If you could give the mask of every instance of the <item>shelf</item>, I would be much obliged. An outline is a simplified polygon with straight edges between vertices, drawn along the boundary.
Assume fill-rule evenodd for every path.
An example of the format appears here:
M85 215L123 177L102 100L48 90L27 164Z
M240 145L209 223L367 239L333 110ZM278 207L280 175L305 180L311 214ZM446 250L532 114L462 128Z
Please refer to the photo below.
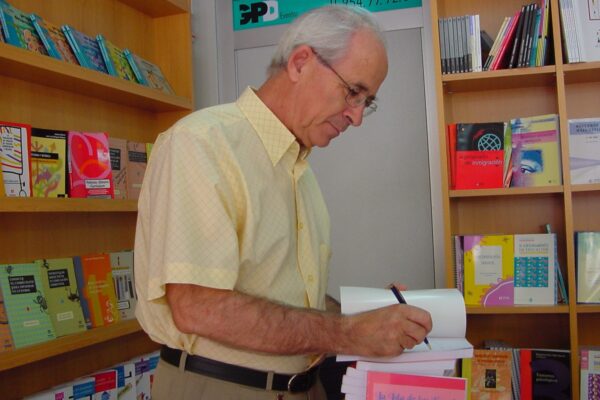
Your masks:
M563 71L565 79L565 83L568 84L587 83L592 82L600 82L600 62L589 62L587 63L567 64L563 66Z
M190 12L189 4L189 0L119 0L119 1L152 17L160 17Z
M578 314L593 313L600 313L600 304L579 304L576 306L577 312Z
M0 197L0 212L58 212L62 213L69 212L137 212L137 200L100 199L61 198L28 198L6 197Z
M468 92L481 91L541 86L550 87L554 87L556 83L556 66L545 66L543 67L536 67L476 72L457 74L442 75L442 82L445 93L462 92Z
M2 75L80 94L84 94L96 98L133 107L145 109L155 112L172 111L191 111L193 107L191 100L179 96L169 95L157 90L95 71L32 52L4 43L0 43L0 68Z
M490 314L488 315L506 314L510 315L517 314L569 314L569 306L565 305L532 306L526 305L516 305L514 306L500 306L494 307L472 306L466 306L467 314L471 315L478 314Z
M453 190L449 191L449 197L453 198L468 197L477 197L500 196L534 195L538 194L559 193L563 193L563 186L546 186L542 187L530 187L487 189L463 190Z
M571 186L571 191L574 192L583 192L596 191L600 191L600 184L577 184Z
M39 344L12 351L4 352L0 354L0 371L8 370L34 362L101 343L140 331L142 330L136 319L116 323L110 326L95 328L81 333L69 335L58 338Z

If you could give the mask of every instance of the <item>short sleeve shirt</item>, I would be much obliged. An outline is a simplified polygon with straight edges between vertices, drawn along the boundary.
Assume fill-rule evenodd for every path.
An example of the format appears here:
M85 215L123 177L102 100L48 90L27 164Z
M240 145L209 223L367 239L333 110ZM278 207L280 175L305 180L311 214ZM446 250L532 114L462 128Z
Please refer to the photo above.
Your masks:
M330 248L330 220L319 186L302 150L295 137L262 102L252 89L248 87L235 103L216 106L194 112L157 137L146 172L139 200L135 245L135 277L138 300L136 315L145 331L157 342L195 354L221 361L258 369L283 373L294 373L303 370L310 361L310 355L283 356L240 350L196 335L184 334L177 330L166 302L165 287L166 283L188 283L214 288L234 290L292 306L324 309Z

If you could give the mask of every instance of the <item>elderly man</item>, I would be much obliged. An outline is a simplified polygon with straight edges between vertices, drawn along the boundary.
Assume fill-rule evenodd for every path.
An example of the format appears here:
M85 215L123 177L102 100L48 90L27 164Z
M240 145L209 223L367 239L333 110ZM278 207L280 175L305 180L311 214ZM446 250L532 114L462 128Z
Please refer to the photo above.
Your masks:
M372 16L365 10L331 5L310 12L297 19L284 34L269 68L269 78L257 91L249 87L236 102L204 109L185 117L156 139L140 197L135 249L136 286L139 299L136 315L149 337L163 345L153 388L153 399L320 399L325 397L317 378L316 355L326 353L346 353L370 356L394 356L422 341L432 326L428 312L408 305L396 305L348 317L324 311L330 246L329 214L307 157L313 146L324 147L351 125L359 126L365 116L376 110L375 96L387 73L387 57L383 36Z

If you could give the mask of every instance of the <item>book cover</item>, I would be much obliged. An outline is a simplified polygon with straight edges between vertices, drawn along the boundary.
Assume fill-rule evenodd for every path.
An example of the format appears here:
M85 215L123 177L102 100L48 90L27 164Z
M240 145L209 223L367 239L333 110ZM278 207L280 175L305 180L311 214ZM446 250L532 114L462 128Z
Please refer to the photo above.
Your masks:
M133 263L134 262L133 251L122 251L118 252L111 252L110 257L112 273L114 285L116 291L117 305L121 320L126 320L135 318L135 308L137 300L135 290Z
M514 305L514 273L513 262L514 242L513 235L464 235L463 240L464 262L464 288L465 304L470 305L482 305L487 306Z
M48 307L48 311L57 337L84 331L87 329L79 299L79 293L72 258L59 258L55 259L43 259L35 261L39 268Z
M577 303L600 303L600 232L576 232L576 261L577 283Z
M122 49L118 47L102 35L100 33L96 38L104 61L109 74L129 81L136 82L136 79L132 69L124 55Z
M30 125L18 123L0 121L0 160L2 171L5 193L9 197L31 197L31 174L30 151L31 129Z
M138 199L140 193L147 164L146 144L141 142L127 141L128 156L127 161L127 194L129 199Z
M556 251L554 234L514 234L514 304L549 305L555 304L555 298L556 276L555 272L556 264L555 257Z
M470 398L473 400L512 400L512 395L511 387L512 383L511 372L512 364L512 350L497 350L475 349L470 365L470 372L471 376L470 383Z
M461 378L417 375L401 374L390 373L375 371L367 371L367 400L374 400L403 398L426 399L449 400L466 399L467 388L465 379Z
M600 399L600 349L596 348L582 348L580 351L580 400L596 400Z
M504 122L496 123L458 123L456 127L457 131L456 138L456 154L455 158L456 168L455 185L456 189L470 189L499 188L503 185L504 133Z
M91 254L74 257L75 272L82 302L82 307L88 329L111 324L117 322L119 318L116 299L115 290L113 282L109 254Z
M590 0L572 0L572 9L575 28L576 40L580 55L580 61L585 62L600 61L600 7L596 1Z
M39 16L35 14L31 14L30 19L44 46L49 55L57 59L74 64L78 64L77 60L63 32L60 27L43 19Z
M558 114L548 114L536 116L511 119L511 136L513 152L513 172L511 187L530 187L556 185L562 184L562 172L560 156Z
M127 363L120 364L114 367L117 372L117 396L118 400L136 400L136 388L135 365L133 362L125 362Z
M117 371L113 369L95 373L91 375L95 380L94 394L92 398L94 400L117 400L118 391L117 384Z
M111 168L108 137L106 133L97 133L68 131L68 143L69 179L70 197L79 198L114 198L114 188Z
M31 163L32 191L33 197L67 197L67 131L36 128L32 128L31 133Z
M447 125L448 158L448 167L450 183L450 189L455 189L456 185L456 151L457 129L457 123L452 123Z
M552 399L561 400L571 400L571 386L570 353L568 350L549 349L520 349L520 365L521 399L524 400L530 399L535 400Z
M22 264L6 264L0 265L0 287L2 291L10 328L15 348L19 349L31 345L44 342L56 338L48 311L46 296L44 292L39 267L34 263L24 263Z
M63 25L62 28L64 34L80 65L84 67L108 74L108 72L98 44L96 40L71 26L67 25Z
M109 144L110 160L114 186L114 199L127 199L127 161L128 157L127 152L127 141L124 139L109 137Z
M149 61L144 59L136 54L125 48L123 52L138 82L146 86L163 91L168 94L174 94L173 90L164 76L160 68L156 65Z
M0 353L8 351L14 350L14 345L11 334L9 325L8 316L4 303L4 300L2 294L2 290L0 290Z
M600 183L600 118L585 118L581 119L569 119L569 156L571 184L589 184Z
M48 54L27 13L25 13L6 2L0 0L0 16L4 37L6 42L14 46L29 50L44 55Z

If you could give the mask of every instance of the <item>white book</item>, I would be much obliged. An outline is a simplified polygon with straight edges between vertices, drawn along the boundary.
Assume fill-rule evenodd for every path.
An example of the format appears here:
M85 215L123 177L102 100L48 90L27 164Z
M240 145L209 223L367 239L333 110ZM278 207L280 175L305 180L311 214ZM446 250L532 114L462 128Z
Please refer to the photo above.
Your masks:
M598 1L590 0L571 0L572 2L576 35L580 53L580 61L586 62L595 61L600 61L600 5Z
M600 232L576 232L577 288L577 303L600 303Z
M556 269L555 258L555 243L554 234L514 234L514 304L541 305L555 304Z
M600 118L584 118L580 119L569 119L569 155L571 184L583 184L600 183Z
M597 399L597 392L600 387L600 350L596 349L581 349L580 360L580 400L593 400Z

